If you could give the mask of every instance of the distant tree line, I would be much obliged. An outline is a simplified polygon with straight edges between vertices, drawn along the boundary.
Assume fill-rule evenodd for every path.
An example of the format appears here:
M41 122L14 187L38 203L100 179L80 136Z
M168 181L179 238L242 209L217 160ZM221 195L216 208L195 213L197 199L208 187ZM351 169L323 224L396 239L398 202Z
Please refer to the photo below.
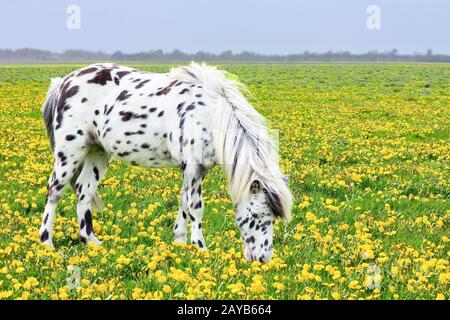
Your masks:
M286 62L331 61L362 61L411 62L450 62L450 55L434 54L430 49L424 54L417 53L411 54L399 54L397 50L386 52L371 51L361 54L354 54L347 51L318 53L305 51L304 53L281 55L262 54L246 51L238 53L227 51L217 54L202 51L192 54L186 53L179 50L175 50L171 52L165 52L162 50L154 50L145 52L133 53L125 53L118 51L112 54L108 54L100 51L96 52L81 50L69 50L59 53L43 50L25 48L16 50L0 49L0 62L72 62L95 61L176 61L214 61L255 62Z
M24 49L13 50L7 49L0 49L0 62L59 62L57 61L66 62L110 60L112 59L110 54L108 54L101 52L94 52L82 50L67 50L62 53L57 53L49 51L44 50L24 48Z

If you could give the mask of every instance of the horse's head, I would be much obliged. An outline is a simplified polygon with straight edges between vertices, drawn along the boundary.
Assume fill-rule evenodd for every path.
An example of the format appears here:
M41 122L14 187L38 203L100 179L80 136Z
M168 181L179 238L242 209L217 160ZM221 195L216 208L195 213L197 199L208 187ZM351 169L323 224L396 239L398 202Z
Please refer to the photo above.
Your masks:
M249 198L237 204L236 209L235 221L240 230L244 243L244 256L249 261L256 260L262 262L267 262L271 260L273 253L273 239L275 219L279 216L280 204L279 200L276 194L264 187L259 180L254 180L251 185ZM287 184L287 176L285 180Z

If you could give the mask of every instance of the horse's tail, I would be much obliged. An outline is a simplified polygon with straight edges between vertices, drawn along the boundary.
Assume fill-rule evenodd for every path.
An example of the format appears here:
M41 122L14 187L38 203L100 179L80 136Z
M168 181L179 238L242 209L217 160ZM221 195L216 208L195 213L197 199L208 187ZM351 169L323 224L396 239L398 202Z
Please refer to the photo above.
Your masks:
M245 86L237 81L231 79L230 75L213 67L193 63L187 67L174 69L171 74L183 81L201 83L207 92L212 96L217 98L217 104L212 123L213 137L217 160L223 167L228 178L230 187L230 193L235 204L249 198L250 184L255 180L259 180L267 193L269 202L275 215L280 217L287 221L291 221L292 195L279 168L277 154L275 149L276 145L270 136L265 124L265 120L246 99L239 89L246 90Z
M47 94L46 99L42 107L42 114L43 118L46 128L48 137L52 151L53 151L54 147L54 126L53 126L55 114L56 107L58 100L58 90L57 90L60 86L63 80L62 78L51 78L51 83Z
M58 101L58 89L63 82L63 78L52 78L50 86L47 94L46 99L42 107L42 114L43 118L46 128L47 134L52 152L54 151L55 144L54 133L54 123L55 113ZM102 202L98 193L95 193L92 202L93 207L98 210L101 210L103 206ZM82 165L80 165L79 169L75 172L70 182L72 189L75 190L75 184L81 172Z

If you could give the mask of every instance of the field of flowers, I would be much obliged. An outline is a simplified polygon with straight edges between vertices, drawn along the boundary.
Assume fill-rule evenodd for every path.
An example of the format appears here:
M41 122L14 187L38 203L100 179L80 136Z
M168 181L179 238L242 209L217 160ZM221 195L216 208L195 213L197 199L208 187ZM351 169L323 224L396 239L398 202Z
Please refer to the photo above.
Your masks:
M280 150L283 170L291 176L290 185L295 197L293 220L289 225L277 222L274 259L269 264L249 263L244 259L224 176L218 167L207 176L204 189L205 204L204 233L210 251L203 252L190 245L172 244L172 228L177 211L181 177L176 169L146 169L127 166L114 159L100 189L105 206L102 212L94 212L94 228L104 246L84 246L78 239L75 195L68 189L59 205L54 230L55 251L39 244L38 232L45 203L46 184L52 165L52 158L40 113L50 77L64 75L80 65L0 65L0 299L450 299L450 203L450 106L450 65L416 64L407 65L359 64L248 65L221 65L247 84L256 98L254 105L280 133ZM171 65L136 65L143 70L168 71Z

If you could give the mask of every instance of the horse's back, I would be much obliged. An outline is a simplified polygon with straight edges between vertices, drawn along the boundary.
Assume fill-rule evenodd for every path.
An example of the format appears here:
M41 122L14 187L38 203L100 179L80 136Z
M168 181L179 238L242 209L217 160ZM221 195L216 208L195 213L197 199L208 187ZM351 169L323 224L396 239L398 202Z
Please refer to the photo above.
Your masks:
M209 156L213 155L211 131L209 127L213 107L202 86L180 81L167 74L141 72L131 68L110 64L96 64L76 71L65 77L59 89L60 93L56 108L55 129L55 140L57 145L66 145L69 140L77 149L94 145L108 153L131 163L149 167L168 166L183 163L183 149L192 149L184 153L194 158L195 150L203 152L205 146Z

